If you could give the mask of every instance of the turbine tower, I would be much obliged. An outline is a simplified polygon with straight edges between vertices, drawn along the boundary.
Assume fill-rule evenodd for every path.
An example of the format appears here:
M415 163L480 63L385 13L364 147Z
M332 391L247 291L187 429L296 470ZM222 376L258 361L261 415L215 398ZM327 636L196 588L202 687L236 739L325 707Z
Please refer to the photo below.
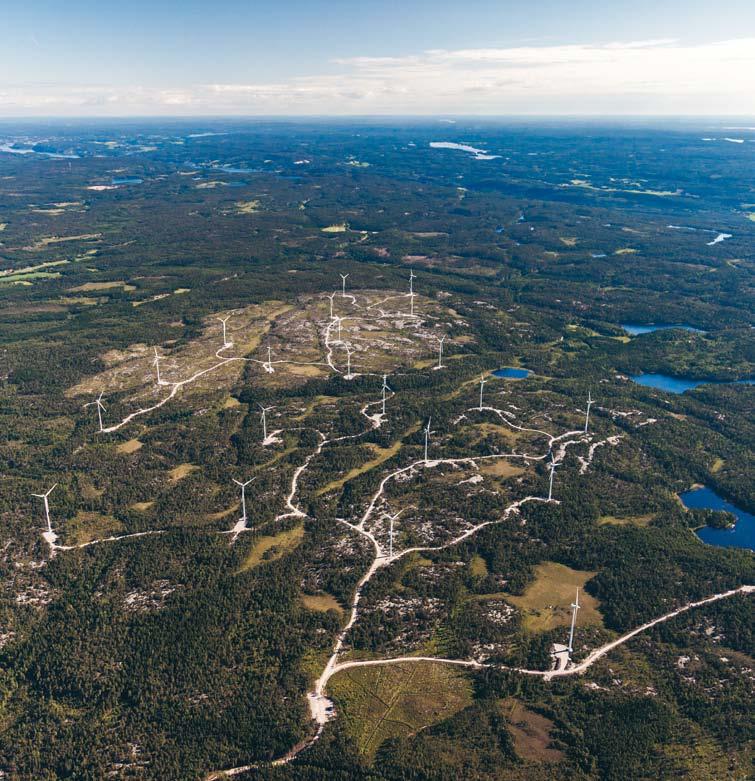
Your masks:
M402 511L400 510L390 517L389 540L389 550L388 557L393 559L394 535L394 521L398 518Z
M554 477L555 472L556 468L560 465L560 462L558 463L553 460L553 455L551 454L550 472L549 487L548 497L548 501L552 501L552 493Z
M387 383L387 374L383 374L382 395L382 415L384 416L386 413L386 392L391 390Z
M330 315L331 321L334 317L333 310L333 306L334 298L336 295L336 291L334 291L334 292L326 296L329 300L330 310Z
M338 331L337 343L342 343L341 328L341 323L342 319L340 316L336 316L335 319L337 323Z
M52 529L50 515L49 505L48 498L52 491L56 488L57 484L56 482L45 494L32 494L34 497L43 499L44 503L45 516L47 525L48 532L52 533Z
M157 347L154 347L154 351L155 357L153 363L156 368L156 376L158 386L163 384L161 379L160 370L160 357L157 351Z
M348 274L339 274L339 275L342 279L342 297L345 298L346 296L345 290L346 288L346 280L350 274L346 273Z
M410 316L414 317L414 298L416 294L415 295L413 292L409 293L410 303Z
M267 351L268 357L266 369L269 373L273 373L273 369L271 357L271 347L268 341L267 347Z
M96 405L97 409L99 425L99 431L102 432L103 428L102 412L107 410L106 409L101 401L104 391L101 391L99 395L95 401L85 404L84 408L94 405Z
M443 368L442 362L443 352L443 344L445 340L445 336L439 338L439 354L438 363L436 368L439 369Z
M568 646L568 652L570 658L573 651L573 640L576 622L577 612L580 608L579 601L579 590L577 587L575 602L571 604L572 609L572 613L569 637Z
M487 381L484 375L481 375L480 384L479 412L483 410L483 389L484 385Z
M413 290L413 281L416 277L416 276L413 271L414 270L410 270L409 283L409 295L412 296L414 295Z
M588 391L587 409L584 428L584 432L587 433L591 406L594 403L591 397L591 391Z
M428 452L429 438L431 433L431 416L424 430L424 461L426 466L428 463Z
M233 478L233 482L237 484L241 489L241 493L242 515L241 520L246 527L247 517L245 495L245 490L246 486L252 482L257 478L252 478L245 482L241 482Z
M223 348L227 348L231 346L232 343L228 342L227 337L227 333L226 324L231 315L228 315L224 318L216 318L222 323L223 333Z
M257 403L261 410L261 419L263 430L263 444L267 439L266 416L266 413L274 408L273 406L265 407L261 404Z
M351 380L353 376L351 372L351 357L353 350L346 346L347 358L347 372L344 379Z

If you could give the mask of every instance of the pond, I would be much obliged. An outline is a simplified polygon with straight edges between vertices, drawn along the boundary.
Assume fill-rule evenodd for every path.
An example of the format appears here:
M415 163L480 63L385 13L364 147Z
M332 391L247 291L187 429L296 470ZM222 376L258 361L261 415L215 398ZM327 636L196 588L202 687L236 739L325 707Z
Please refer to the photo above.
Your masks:
M701 487L682 493L679 498L687 509L706 509L731 512L738 520L732 529L718 529L707 526L697 530L696 534L703 541L709 544L726 547L737 547L755 550L755 516L742 510L725 500L708 487Z
M750 385L755 384L755 380L751 379L738 380L730 382L705 379L696 379L685 377L674 377L669 375L657 373L648 373L644 374L632 375L631 379L638 384L648 387L660 389L671 393L680 394L686 391L705 384L719 385L724 384L745 384Z
M678 329L696 333L706 333L703 330L686 324L665 324L665 323L645 325L637 324L622 323L621 326L626 332L633 336L649 333L661 330Z
M492 375L499 378L512 379L522 379L527 377L531 373L527 369L512 367L504 367L492 372Z

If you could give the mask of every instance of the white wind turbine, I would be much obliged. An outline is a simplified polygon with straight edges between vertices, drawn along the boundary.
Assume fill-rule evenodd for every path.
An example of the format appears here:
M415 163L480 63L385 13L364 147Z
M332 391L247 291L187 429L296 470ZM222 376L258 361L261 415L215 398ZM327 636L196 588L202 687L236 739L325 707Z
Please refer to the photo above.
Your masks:
M588 395L586 415L584 428L584 432L587 433L590 413L590 409L593 403L594 403L591 397L591 392L589 389Z
M424 430L424 462L426 466L428 463L428 453L429 439L432 432L431 429L431 417L430 417Z
M57 484L56 482L45 494L32 494L33 497L43 499L44 504L45 516L47 525L47 529L48 533L52 534L52 530L48 498L52 491L56 488Z
M443 344L445 340L445 336L439 338L439 352L438 363L436 368L439 369L443 368L442 362L443 352Z
M347 372L344 379L350 380L354 377L351 372L351 356L353 351L350 347L346 347L347 359Z
M334 292L326 296L329 300L330 310L330 315L331 321L334 317L333 308L334 299L336 295L336 291L334 291Z
M239 528L246 528L247 520L245 493L246 486L248 485L256 479L256 477L244 482L242 482L235 479L231 479L241 488L241 494L242 516L239 522L244 525Z
M223 333L223 348L227 348L233 345L227 339L227 329L226 324L230 317L228 314L225 318L216 318L222 323Z
M157 347L154 347L154 353L155 357L153 363L156 368L156 377L158 386L163 384L160 373L160 357L157 351Z
M268 341L267 347L267 351L268 359L266 364L265 369L268 373L272 373L274 370L272 365L271 350L271 346Z
M387 391L391 390L387 383L387 374L383 374L382 393L382 415L385 416L386 412L386 395Z
M390 520L389 535L389 550L388 557L393 559L394 537L394 523L396 519L400 516L402 511L401 510L391 516L389 516Z
M413 292L409 293L410 303L410 316L414 317L414 300L416 293L415 295Z
M414 270L410 270L409 283L409 295L412 296L414 295L413 290L413 281L416 277L416 276L413 271Z
M342 279L342 297L345 298L346 296L345 289L346 291L346 280L350 274L346 273L348 274L339 274L339 275Z
M552 501L552 493L554 477L555 471L558 466L560 466L560 462L555 462L551 453L550 473L549 484L548 501Z
M104 391L101 391L99 395L95 401L85 404L84 408L94 405L96 405L97 409L99 425L99 431L102 432L103 428L102 412L107 410L102 403L102 398Z
M265 407L261 404L257 403L261 411L261 421L263 429L263 443L267 440L266 413L274 408L273 406Z
M483 374L482 376L481 374L480 385L479 411L482 411L483 407L483 392L484 384L488 381Z
M579 590L577 587L575 602L571 604L572 609L572 613L568 645L568 653L570 658L573 651L573 641L576 622L577 612L580 608L579 601Z

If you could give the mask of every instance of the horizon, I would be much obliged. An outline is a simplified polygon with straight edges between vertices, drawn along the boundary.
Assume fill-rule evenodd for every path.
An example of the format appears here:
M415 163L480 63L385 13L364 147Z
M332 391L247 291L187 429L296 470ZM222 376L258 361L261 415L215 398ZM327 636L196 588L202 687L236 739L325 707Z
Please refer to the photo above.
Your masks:
M0 38L0 70L8 75L0 82L0 116L7 118L245 117L380 116L755 116L755 8L741 0L727 3L726 12L713 20L706 2L673 0L660 9L648 0L613 7L610 19L596 0L543 0L524 9L514 2L470 0L463 6L426 0L347 2L343 0L259 0L251 7L237 0L224 0L209 12L199 0L153 4L137 0L124 9L119 4L73 0L63 8L43 0L6 10Z

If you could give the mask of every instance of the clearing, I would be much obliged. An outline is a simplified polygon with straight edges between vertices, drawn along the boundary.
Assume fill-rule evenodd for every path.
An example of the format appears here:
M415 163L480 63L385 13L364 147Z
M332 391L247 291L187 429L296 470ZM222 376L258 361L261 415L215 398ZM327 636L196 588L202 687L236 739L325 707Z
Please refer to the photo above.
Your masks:
M75 517L65 523L65 532L66 544L80 545L98 539L116 534L123 530L120 522L111 516L107 516L96 512L79 511Z
M560 762L563 758L563 752L552 747L551 733L555 728L555 724L549 719L529 709L516 699L510 698L500 702L501 710L506 718L507 728L512 736L516 752L522 759L532 762Z
M576 588L580 589L580 609L577 620L580 625L593 624L602 625L602 616L599 611L597 601L583 590L585 585L597 572L579 571L554 562L545 562L535 566L535 580L527 588L523 596L507 596L506 599L522 611L524 628L532 632L543 632L559 626L568 626L571 619L571 604L575 598Z
M442 664L430 663L411 663L376 667L354 668L335 675L329 683L329 689L342 711L346 728L356 742L359 752L371 758L386 739L416 733L451 716L472 703L472 685L465 674Z
M272 535L261 536L255 542L238 571L244 572L257 566L266 561L277 560L296 548L300 543L304 535L304 526L300 524L291 529Z
M69 288L69 292L88 292L102 290L106 290L121 287L126 292L130 292L136 290L136 286L131 285L122 280L117 281L99 282L89 282L73 288Z
M183 463L170 470L168 474L170 482L176 482L184 478L200 467L189 463Z
M330 594L324 592L316 595L303 594L302 601L307 609L322 612L326 612L333 609L339 613L343 613L343 608L336 598Z
M117 452L125 454L131 454L139 450L143 445L143 443L137 439L131 439L127 441L119 444L116 448Z
M634 525L643 527L647 526L656 518L654 513L649 514L632 516L620 516L605 515L598 518L598 524L601 525L607 524L614 525Z

